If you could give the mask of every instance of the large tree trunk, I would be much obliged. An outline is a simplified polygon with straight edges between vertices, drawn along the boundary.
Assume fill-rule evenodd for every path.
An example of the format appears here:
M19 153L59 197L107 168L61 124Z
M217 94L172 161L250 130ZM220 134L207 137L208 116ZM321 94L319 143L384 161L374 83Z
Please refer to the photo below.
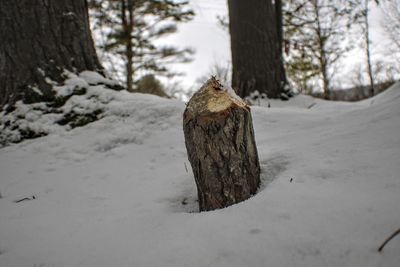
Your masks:
M197 187L200 211L213 210L229 206L247 199L255 193L260 183L260 169L251 116L250 108L230 90L223 87L215 78L211 78L190 100L184 113L183 124L186 146L190 163L192 167Z
M251 92L258 91L261 93L266 93L269 98L279 98L284 87L285 77L282 73L283 67L280 39L277 23L280 21L280 17L277 19L274 6L270 0L252 0L246 1L232 0L228 0L230 25L231 46L232 58L232 86L241 97L249 96ZM278 5L277 10L281 9Z
M51 85L46 77L57 82L62 82L64 78L62 74L65 69L74 72L79 72L85 70L91 70L100 71L102 68L97 58L90 31L87 6L86 0L6 0L0 0L0 111L6 103L12 106L17 100L22 100L27 103L42 101L50 101L54 99L54 93Z

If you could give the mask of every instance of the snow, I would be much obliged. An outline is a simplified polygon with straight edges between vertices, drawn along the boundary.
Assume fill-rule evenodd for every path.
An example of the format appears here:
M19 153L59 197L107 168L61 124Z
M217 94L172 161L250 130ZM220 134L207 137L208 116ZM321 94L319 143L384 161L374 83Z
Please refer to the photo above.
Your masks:
M231 86L230 86L226 84L221 84L223 89L223 90L227 91L230 96L234 99L238 100L240 102L244 101L243 100L242 98L238 96Z
M35 93L39 95L43 95L41 91L35 86L31 87L31 88Z
M56 91L59 96L64 96L72 94L73 90L77 88L84 88L86 89L90 87L90 85L97 85L101 84L114 86L119 84L117 82L104 77L98 73L93 71L84 71L77 75L71 72L65 71L64 74L67 78L63 85L59 86L54 86ZM53 82L48 82L51 83Z
M83 79L92 85L100 84L104 84L117 85L118 83L117 81L106 78L99 74L99 73L91 71L84 71L79 74L79 77Z
M66 99L65 104L58 108L54 108L43 103L24 104L22 101L16 102L16 109L12 112L6 114L6 111L0 112L0 129L3 129L0 133L0 147L3 143L16 142L22 141L21 131L32 131L38 134L60 133L71 129L70 125L61 125L57 123L69 114L92 114L98 111L102 112L96 116L100 118L120 111L117 106L128 103L124 98L129 98L127 92L121 92L119 93L114 90L108 88L108 86L114 86L118 83L108 79L95 72L89 71L82 72L78 75L67 71L63 73L67 78L63 84L58 85L56 82L46 78L47 82L52 85L57 97ZM78 90L82 93L75 94Z
M14 267L35 266L256 266L310 267L315 266L400 266L400 236L395 238L378 254L377 249L388 236L400 227L400 83L385 92L371 99L356 103L328 102L300 95L286 102L270 101L270 108L262 101L252 109L257 144L261 163L263 184L257 195L242 203L220 210L198 213L196 205L196 188L186 154L182 129L182 115L185 105L181 102L148 95L102 90L101 85L89 86L87 94L75 103L70 103L63 108L88 107L99 105L106 107L103 118L84 127L51 132L48 136L0 148L0 266ZM35 195L36 199L14 203L14 201ZM97 98L97 102L85 102L91 94ZM32 112L25 106L20 106L20 112ZM33 113L29 120L37 120Z

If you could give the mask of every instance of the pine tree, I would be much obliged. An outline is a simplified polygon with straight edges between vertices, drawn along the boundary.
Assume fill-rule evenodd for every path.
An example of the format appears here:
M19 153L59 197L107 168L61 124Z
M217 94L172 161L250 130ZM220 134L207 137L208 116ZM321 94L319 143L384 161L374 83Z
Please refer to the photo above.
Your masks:
M192 10L188 8L188 2L168 0L91 0L90 5L94 19L94 26L95 32L101 36L100 47L107 54L111 54L124 63L125 67L124 73L127 90L131 92L134 88L134 81L139 79L139 72L143 74L150 73L167 75L171 74L167 67L168 63L185 62L190 61L190 55L194 53L191 49L187 48L180 49L173 46L166 46L156 45L155 41L161 37L176 32L177 28L177 23L189 21L193 18L194 14Z

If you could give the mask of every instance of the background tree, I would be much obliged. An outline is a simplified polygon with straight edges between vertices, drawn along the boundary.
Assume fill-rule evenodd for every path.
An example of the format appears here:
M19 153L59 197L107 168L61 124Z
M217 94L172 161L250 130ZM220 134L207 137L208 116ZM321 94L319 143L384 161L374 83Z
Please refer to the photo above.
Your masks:
M369 0L361 0L362 10L361 14L363 19L362 28L364 36L365 45L365 49L367 68L369 80L370 90L370 94L371 98L373 96L375 92L375 88L374 87L375 85L371 59L371 43L370 39L369 20Z
M285 77L282 59L282 54L278 27L279 18L275 12L280 8L273 5L271 1L256 0L242 1L228 0L229 14L229 25L231 40L232 64L232 86L241 97L249 96L251 92L258 91L265 94L270 98L288 97L285 94Z
M369 21L370 13L370 4L371 0L357 0L355 2L357 6L354 11L354 22L359 24L361 29L362 37L363 35L362 42L362 46L364 50L365 56L366 70L368 78L369 90L369 96L373 96L376 92L376 87L375 89L376 82L375 80L373 66L371 52L370 27ZM379 0L373 1L377 4L379 4ZM362 80L361 82L360 86L362 84Z
M349 27L352 20L352 10L355 5L354 1L334 0L287 0L284 7L285 43L285 49L288 54L287 61L287 66L290 76L297 80L304 86L312 79L321 80L323 93L327 96L332 76L331 68L350 48L349 44L346 40L346 32Z
M380 0L383 13L384 13L383 20L383 26L390 39L391 40L397 54L400 50L400 0ZM399 58L398 61L400 61Z
M65 78L63 74L64 70L68 70L72 72L79 72L85 70L101 71L102 68L97 58L92 39L89 24L87 4L85 0L32 1L1 0L0 11L0 111L7 104L10 109L16 101L22 100L26 103L30 103L42 101L51 101L55 99L55 95L51 81L62 82Z
M168 75L171 73L166 66L169 63L188 62L193 51L188 48L179 49L173 46L162 46L156 44L156 40L162 37L177 31L176 23L188 21L192 19L194 15L193 11L189 9L187 1L157 0L109 0L105 1L97 0L90 0L90 6L93 11L95 33L102 35L99 39L99 48L117 57L117 61L123 61L125 66L124 74L127 90L132 92L134 83L139 77L138 72L144 74L148 73Z

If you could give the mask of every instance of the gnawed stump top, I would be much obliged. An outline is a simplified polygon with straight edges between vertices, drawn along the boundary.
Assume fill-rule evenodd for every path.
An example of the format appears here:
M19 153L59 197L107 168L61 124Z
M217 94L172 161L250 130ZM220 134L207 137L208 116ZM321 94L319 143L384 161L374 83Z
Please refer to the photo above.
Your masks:
M230 111L230 110L235 108L244 109L247 111L250 111L250 107L230 88L222 85L215 77L212 77L194 94L188 103L184 115L184 120L189 120L195 117L199 119L218 120L218 117L225 117Z

